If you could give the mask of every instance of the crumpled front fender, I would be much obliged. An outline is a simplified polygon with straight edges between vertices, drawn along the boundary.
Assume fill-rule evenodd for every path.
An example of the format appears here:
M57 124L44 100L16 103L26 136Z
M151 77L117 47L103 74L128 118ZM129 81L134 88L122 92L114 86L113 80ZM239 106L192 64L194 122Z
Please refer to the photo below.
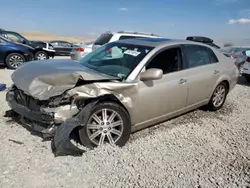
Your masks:
M82 155L85 151L72 144L70 140L70 136L73 130L77 128L78 127L84 126L87 124L88 118L85 118L88 117L89 117L90 113L91 108L93 108L99 100L94 100L96 101L91 102L85 106L77 116L67 121L66 121L59 126L57 127L56 132L51 144L52 150L56 158L58 156L72 155L77 156ZM83 116L83 113L85 113L85 117ZM86 111L89 114L86 115Z

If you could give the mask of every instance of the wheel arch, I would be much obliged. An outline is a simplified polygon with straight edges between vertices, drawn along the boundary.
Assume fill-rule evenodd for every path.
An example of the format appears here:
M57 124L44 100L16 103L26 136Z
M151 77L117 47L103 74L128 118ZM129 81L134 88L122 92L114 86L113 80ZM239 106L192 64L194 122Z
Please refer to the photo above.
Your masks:
M228 91L230 91L231 88L230 87L231 80L229 76L227 75L223 75L221 76L220 76L215 85L214 88L215 89L220 83L225 82L227 86Z
M228 80L224 80L219 83L225 83L227 87L227 90L230 91L230 85Z
M90 99L86 101L86 105L94 100L97 100L98 102L96 104L104 102L112 102L117 104L121 106L127 113L130 119L131 117L131 116L128 110L119 100L115 95L111 94L106 94L108 95L104 95L93 99Z

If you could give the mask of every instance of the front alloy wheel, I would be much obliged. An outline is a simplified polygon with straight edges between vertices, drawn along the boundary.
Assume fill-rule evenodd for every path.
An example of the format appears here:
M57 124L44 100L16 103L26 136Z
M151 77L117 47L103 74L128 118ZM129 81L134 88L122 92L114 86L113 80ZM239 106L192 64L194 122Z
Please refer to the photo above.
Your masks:
M87 127L87 133L89 138L93 144L98 145L103 145L106 141L110 144L114 144L121 138L123 131L124 127L123 122L121 117L118 113L111 109L107 109L105 108L101 110L96 111L98 112L93 113L88 122Z
M129 138L131 130L131 126L129 117L127 112L119 105L115 103L109 102L104 102L96 105L92 110L88 119L87 124L82 127L79 131L80 139L83 145L90 148L100 146L106 144L116 145L121 146L125 145Z

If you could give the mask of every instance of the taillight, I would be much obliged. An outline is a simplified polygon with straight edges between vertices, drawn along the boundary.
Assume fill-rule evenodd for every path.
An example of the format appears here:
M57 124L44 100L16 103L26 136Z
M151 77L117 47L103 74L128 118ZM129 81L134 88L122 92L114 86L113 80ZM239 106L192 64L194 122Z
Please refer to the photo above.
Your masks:
M84 52L84 48L76 48L76 51L83 52Z
M231 56L231 58L236 59L238 57L236 56Z
M246 61L249 63L250 63L250 57L247 57Z

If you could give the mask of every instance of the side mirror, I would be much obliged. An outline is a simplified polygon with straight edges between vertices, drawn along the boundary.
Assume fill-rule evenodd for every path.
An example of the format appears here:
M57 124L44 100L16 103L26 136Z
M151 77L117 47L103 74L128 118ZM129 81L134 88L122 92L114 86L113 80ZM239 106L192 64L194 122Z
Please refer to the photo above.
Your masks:
M163 76L163 71L160 69L154 68L150 68L152 69L149 69L144 72L140 74L140 80L142 81L157 80L161 79Z
M26 44L26 41L24 39L20 39L20 41L22 44Z

